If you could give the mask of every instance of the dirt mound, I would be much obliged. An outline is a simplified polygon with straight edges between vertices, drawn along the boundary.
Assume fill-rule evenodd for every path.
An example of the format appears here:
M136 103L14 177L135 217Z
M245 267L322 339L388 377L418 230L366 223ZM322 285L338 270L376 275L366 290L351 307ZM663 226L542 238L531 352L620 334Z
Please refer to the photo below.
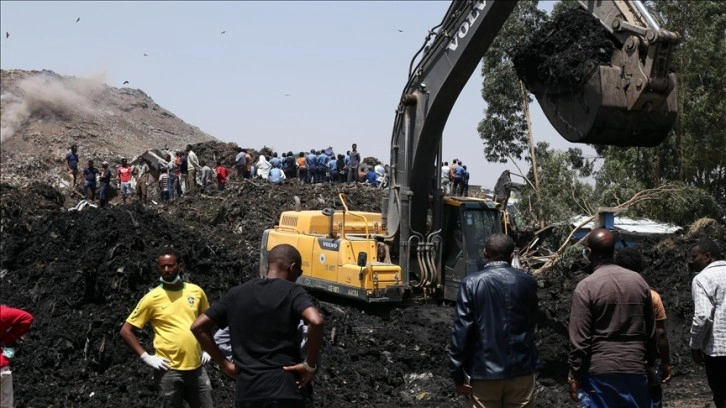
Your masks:
M121 156L134 157L147 149L158 148L180 149L188 143L195 143L216 139L193 126L188 124L154 102L152 98L139 89L109 87L103 82L103 78L81 78L62 76L50 71L1 70L0 78L2 92L1 107L2 149L0 153L2 180L15 185L26 184L41 174L44 180L49 177L48 170L61 172L63 168L63 157L71 144L77 144L82 165L89 158L118 162ZM44 173L36 171L24 172L17 169L28 164L45 166Z
M512 59L518 76L529 89L538 88L544 85L556 87L575 88L584 82L598 65L609 65L615 46L610 35L600 22L587 11L580 8L574 8L561 13L551 21L546 23L533 35L529 36L527 42L513 51Z
M381 211L381 190L353 184L305 185L295 180L279 187L257 180L232 180L226 191L185 197L168 204L145 208L133 205L71 211L63 209L57 191L36 187L24 190L2 185L3 224L19 227L2 229L0 262L3 302L33 312L37 322L18 349L14 364L17 406L63 406L94 407L157 406L157 397L149 382L152 373L122 342L117 332L136 302L159 281L154 261L157 249L170 244L182 250L186 279L202 286L213 303L231 286L259 275L260 234L276 222L280 211L294 209L296 195L302 209L340 208L337 195L346 192L351 210ZM317 407L340 407L463 406L463 401L455 396L446 368L452 309L450 305L410 304L403 307L368 307L325 296L317 296L326 323L321 370L315 381ZM686 341L692 308L689 285L692 275L685 272L685 253L698 235L726 241L726 229L723 225L707 222L695 233L647 244L643 251L649 266L645 277L662 294L669 317L668 325L676 374L672 388L666 387L666 401L704 401L703 373L690 362ZM571 292L584 275L575 269L555 269L539 277L541 306L537 339L543 362L538 381L538 407L567 406L566 381L567 325ZM233 386L212 363L208 366L218 406L230 406L233 399ZM144 346L151 349L151 331L147 328L139 337ZM226 155L227 150L198 148L203 155ZM25 199L48 207L26 212Z

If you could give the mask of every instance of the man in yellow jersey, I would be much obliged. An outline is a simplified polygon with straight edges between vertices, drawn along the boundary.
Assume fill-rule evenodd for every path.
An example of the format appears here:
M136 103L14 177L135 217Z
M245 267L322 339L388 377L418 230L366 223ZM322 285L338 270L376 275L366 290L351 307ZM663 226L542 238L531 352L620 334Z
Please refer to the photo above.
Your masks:
M180 264L178 253L173 248L165 248L160 253L158 260L161 285L153 289L142 298L121 328L120 335L132 350L148 365L154 369L154 381L159 388L163 407L183 408L185 400L191 408L210 408L214 406L211 393L212 389L210 381L204 366L210 359L208 354L202 352L199 344L189 328L196 318L210 307L204 292L199 286L181 281L179 276ZM155 355L148 354L138 341L135 330L143 328L147 323L151 323L154 333L153 343Z

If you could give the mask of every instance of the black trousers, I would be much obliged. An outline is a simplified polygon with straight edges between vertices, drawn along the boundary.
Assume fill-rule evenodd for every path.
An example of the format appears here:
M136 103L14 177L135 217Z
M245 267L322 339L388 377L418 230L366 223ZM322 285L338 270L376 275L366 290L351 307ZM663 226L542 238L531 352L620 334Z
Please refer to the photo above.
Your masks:
M708 384L711 389L713 394L713 398L716 408L726 408L726 389L723 382L726 377L726 356L717 356L715 357L704 355L705 366Z

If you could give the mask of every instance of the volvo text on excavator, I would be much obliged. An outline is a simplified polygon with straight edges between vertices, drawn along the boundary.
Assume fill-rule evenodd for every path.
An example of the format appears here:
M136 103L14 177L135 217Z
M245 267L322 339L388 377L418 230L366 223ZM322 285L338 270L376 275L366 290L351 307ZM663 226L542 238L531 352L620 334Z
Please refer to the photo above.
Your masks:
M304 274L297 282L308 287L368 302L398 302L413 292L440 299L455 300L459 283L466 274L479 270L484 261L482 248L489 235L502 230L499 205L481 199L443 195L440 186L431 187L441 166L441 141L443 129L455 102L474 70L516 5L516 1L504 0L452 1L442 22L433 29L411 63L409 77L396 112L391 143L390 181L384 193L383 213L357 212L348 209L343 194L340 198L343 210L305 211L284 211L277 226L263 232L260 271L266 270L267 251L279 243L293 244L302 253ZM654 146L663 141L673 124L677 113L675 75L668 72L672 47L680 40L678 34L662 29L639 1L590 0L580 2L610 33L617 43L610 64L597 66L579 88L569 90L555 89L543 84L529 85L548 119L562 136L571 142L627 146Z

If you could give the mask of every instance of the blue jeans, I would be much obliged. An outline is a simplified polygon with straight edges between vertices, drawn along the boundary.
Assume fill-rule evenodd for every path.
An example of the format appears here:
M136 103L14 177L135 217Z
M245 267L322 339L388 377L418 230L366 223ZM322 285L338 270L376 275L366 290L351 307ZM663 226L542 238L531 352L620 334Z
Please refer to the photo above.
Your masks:
M611 374L604 374L590 375L583 378L582 383L583 390L589 394L592 400L591 408L617 408L621 407L636 408L651 408L652 404L649 389L647 375L644 373L613 373Z
M235 408L304 408L305 404L303 400L283 399L279 399L277 400L268 400L248 402L235 402Z
M108 183L100 183L99 194L99 199L104 201L108 198L106 196L106 191L108 187Z
M154 375L155 382L159 388L163 408L184 408L184 400L188 403L191 408L213 408L214 404L212 396L212 389L210 380L204 367L200 367L193 370L171 370L163 371L155 370Z

